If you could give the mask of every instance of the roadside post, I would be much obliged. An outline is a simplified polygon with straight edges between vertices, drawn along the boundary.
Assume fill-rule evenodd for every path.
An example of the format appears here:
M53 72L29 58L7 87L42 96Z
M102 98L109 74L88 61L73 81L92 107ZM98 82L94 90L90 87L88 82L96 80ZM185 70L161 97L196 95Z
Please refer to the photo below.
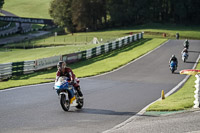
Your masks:
M195 85L196 90L194 92L195 94L194 95L195 101L194 99L194 104L193 108L199 108L200 106L200 93L199 95L200 91L200 70L191 69L187 69L185 70L181 70L180 73L181 74L193 75L194 77L194 74L196 78Z

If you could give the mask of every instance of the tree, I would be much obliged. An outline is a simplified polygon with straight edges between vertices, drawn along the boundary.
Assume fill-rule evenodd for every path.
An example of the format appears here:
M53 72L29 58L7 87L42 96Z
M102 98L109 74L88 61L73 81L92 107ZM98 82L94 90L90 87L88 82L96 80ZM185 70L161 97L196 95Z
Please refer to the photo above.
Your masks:
M73 0L72 5L72 21L75 26L76 24L76 29L80 31L81 30L85 30L87 28L94 30L97 30L99 25L101 24L102 26L103 22L102 19L104 18L106 23L106 17L105 19L106 13L106 0Z
M2 9L4 4L4 0L0 0L0 9Z
M91 20L90 13L90 4L89 2L91 1L87 0L73 0L72 3L71 10L72 8L72 21L76 28L76 30L81 31L79 30L83 30L90 25L91 25L90 22L91 21L90 18Z
M103 18L104 20L104 25L107 21L106 15L106 9L107 5L106 4L106 0L90 0L90 13L92 14L90 14L92 18L92 25L93 25L92 29L97 30L100 25L103 25Z
M53 19L54 23L65 28L67 28L68 31L72 32L74 31L73 27L74 27L72 22L72 18L71 7L72 0L54 0L50 3L50 7L49 11L50 15Z
M108 3L108 9L111 19L112 23L113 23L117 26L123 26L136 24L140 23L144 23L144 22L146 18L149 14L148 15L147 4L148 0L109 0Z
M81 31L85 30L88 28L92 30L97 30L99 25L103 25L103 18L105 23L106 21L106 0L53 0L50 5L50 7L49 11L50 15L53 19L56 24L60 26L64 27L68 29L68 31L75 31L73 30Z
M198 24L200 20L200 7L199 9L200 4L200 0L53 0L51 3L50 14L56 24L65 27L69 30L73 31L74 28L78 31L84 31L88 28L91 30L96 30L103 27L107 24L107 18L109 15L109 22L114 26L126 26L151 22L168 23L170 22L175 23L190 24L194 23Z

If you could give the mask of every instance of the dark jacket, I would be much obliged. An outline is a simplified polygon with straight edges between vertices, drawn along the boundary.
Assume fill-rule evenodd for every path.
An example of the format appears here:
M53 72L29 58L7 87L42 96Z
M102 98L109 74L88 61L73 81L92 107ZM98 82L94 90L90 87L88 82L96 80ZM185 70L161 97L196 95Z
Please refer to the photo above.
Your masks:
M176 63L178 67L178 61L176 57L171 57L169 61L170 64L172 60L173 61L176 62Z

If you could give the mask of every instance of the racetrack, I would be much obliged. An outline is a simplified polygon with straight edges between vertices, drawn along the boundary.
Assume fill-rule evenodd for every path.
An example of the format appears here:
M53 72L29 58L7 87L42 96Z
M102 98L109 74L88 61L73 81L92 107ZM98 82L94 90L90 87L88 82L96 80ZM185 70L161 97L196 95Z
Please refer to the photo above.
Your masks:
M183 40L171 40L149 54L116 71L104 75L88 78L81 79L81 86L84 96L85 104L83 110L78 110L74 108L71 108L70 112L65 112L61 109L56 92L52 89L53 83L38 85L23 87L4 91L0 91L0 132L5 133L16 132L25 133L34 132L38 133L71 132L92 133L105 131L126 120L137 113L146 106L159 98L162 90L166 93L169 91L185 78L185 75L171 74L168 65L169 59L173 53L178 57L179 63L177 72L184 69L192 68L200 52L200 41L195 41L197 40L190 41L189 56L187 64L181 61L181 52L183 48Z

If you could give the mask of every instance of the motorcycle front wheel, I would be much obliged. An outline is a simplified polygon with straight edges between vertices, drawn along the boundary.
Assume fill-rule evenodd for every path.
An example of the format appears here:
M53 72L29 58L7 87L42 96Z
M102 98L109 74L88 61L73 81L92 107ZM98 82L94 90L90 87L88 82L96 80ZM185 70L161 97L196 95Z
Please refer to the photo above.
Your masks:
M70 106L69 100L66 99L66 95L62 94L61 95L60 102L61 106L64 111L68 111Z

